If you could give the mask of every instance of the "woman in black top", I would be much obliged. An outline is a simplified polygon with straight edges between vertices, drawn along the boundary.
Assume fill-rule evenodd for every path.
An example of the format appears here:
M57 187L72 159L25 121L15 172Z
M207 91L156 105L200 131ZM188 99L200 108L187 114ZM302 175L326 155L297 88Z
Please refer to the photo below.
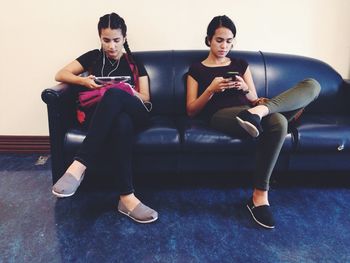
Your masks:
M320 91L320 84L315 79L307 79L299 83L294 87L271 99L259 100L257 95L252 76L248 63L242 59L226 57L232 47L236 32L235 26L231 19L226 16L217 16L212 19L207 29L206 45L211 48L206 59L191 66L188 73L187 84L187 112L190 117L201 117L206 119L213 128L230 134L239 135L248 134L253 137L257 137L258 142L256 153L256 170L254 176L254 188L252 197L248 202L247 206L254 220L260 225L266 228L274 228L275 224L270 208L268 198L269 182L271 174L277 160L287 132L288 122L292 120L300 110L316 99Z
M157 212L141 203L135 195L132 180L132 174L131 161L134 130L147 124L149 116L145 103L150 100L148 76L144 66L133 58L126 37L127 28L123 18L112 12L101 17L98 24L98 31L101 43L101 50L92 50L82 55L60 70L55 77L57 81L80 85L92 90L102 88L102 84L97 84L95 77L122 76L130 76L131 91L132 95L120 89L112 88L107 90L91 116L87 115L88 133L73 162L68 168L66 172L55 184L52 190L53 194L59 197L67 197L74 194L83 179L86 168L93 163L94 159L100 152L107 141L113 151L113 157L115 157L115 172L118 183L120 196L118 204L118 211L141 223L149 223L157 220L158 216ZM89 75L85 77L79 74L88 71ZM123 53L123 46L127 53Z

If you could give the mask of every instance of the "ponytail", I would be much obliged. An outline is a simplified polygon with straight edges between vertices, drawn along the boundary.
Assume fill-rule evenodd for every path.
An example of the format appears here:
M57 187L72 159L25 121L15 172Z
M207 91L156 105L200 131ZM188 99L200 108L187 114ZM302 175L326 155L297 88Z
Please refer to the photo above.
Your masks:
M135 90L139 92L139 73L137 65L135 61L132 53L129 47L129 45L126 39L125 40L124 45L123 45L126 52L126 58L131 69L134 79L135 86Z
M123 45L125 50L129 57L131 62L134 64L136 64L133 57L132 53L129 47L129 45L127 39L125 39L125 41Z

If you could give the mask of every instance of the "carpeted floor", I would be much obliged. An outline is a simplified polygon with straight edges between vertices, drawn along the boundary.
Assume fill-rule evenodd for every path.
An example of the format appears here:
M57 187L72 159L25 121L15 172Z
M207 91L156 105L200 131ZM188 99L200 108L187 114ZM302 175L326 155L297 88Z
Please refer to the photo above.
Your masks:
M178 177L164 175L160 181L153 178L145 183L145 178L136 180L137 195L147 204L159 211L159 220L152 224L138 224L116 212L116 194L110 191L78 191L73 197L57 200L51 193L51 175L49 162L42 165L36 165L39 155L1 154L0 159L0 262L174 262L184 263L193 262L350 262L350 215L348 203L350 199L350 185L348 178L327 174L318 175L296 174L285 178L281 175L275 175L270 196L270 200L277 224L275 230L265 230L255 224L244 204L252 193L246 180L237 181L236 177L214 176L201 177L197 175Z

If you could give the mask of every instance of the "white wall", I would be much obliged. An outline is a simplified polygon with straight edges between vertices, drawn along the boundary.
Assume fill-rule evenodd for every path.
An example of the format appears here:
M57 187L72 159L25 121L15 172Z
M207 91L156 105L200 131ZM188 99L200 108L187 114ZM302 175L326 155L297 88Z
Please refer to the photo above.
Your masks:
M292 1L270 0L223 0L219 1L197 0L179 0L175 1L157 0L124 1L118 0L54 0L8 1L2 0L0 14L0 50L1 54L0 65L0 135L48 135L46 106L41 100L40 95L42 90L55 84L54 75L57 70L87 50L100 47L96 30L98 18L105 13L116 12L126 19L128 27L128 38L131 49L135 51L185 49L205 49L204 40L207 25L213 16L225 14L232 18L236 24L238 31L236 49L258 51L256 50L304 55L322 60L329 64L339 72L343 78L350 78L350 0L296 0Z

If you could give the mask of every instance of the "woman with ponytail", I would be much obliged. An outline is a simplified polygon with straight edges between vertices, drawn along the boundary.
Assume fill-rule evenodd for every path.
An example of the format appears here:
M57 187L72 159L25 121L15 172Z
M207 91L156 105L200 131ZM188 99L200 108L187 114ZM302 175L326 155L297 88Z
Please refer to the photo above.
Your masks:
M56 81L83 86L90 90L100 89L104 86L96 82L96 77L123 76L130 76L131 94L123 90L110 88L106 91L91 114L87 114L85 122L88 132L72 163L61 178L53 186L52 193L58 197L69 197L75 193L84 177L85 171L94 161L108 141L108 145L112 147L115 160L115 177L118 183L119 189L118 211L136 221L140 223L149 223L157 220L158 216L157 212L143 204L134 194L131 162L134 130L148 124L149 113L144 103L150 100L148 76L144 65L135 59L131 52L126 38L127 28L124 19L114 12L101 17L98 24L98 32L102 48L90 51L82 55L58 71L55 77ZM80 76L84 72L89 72L89 76ZM122 52L124 47L126 53Z

